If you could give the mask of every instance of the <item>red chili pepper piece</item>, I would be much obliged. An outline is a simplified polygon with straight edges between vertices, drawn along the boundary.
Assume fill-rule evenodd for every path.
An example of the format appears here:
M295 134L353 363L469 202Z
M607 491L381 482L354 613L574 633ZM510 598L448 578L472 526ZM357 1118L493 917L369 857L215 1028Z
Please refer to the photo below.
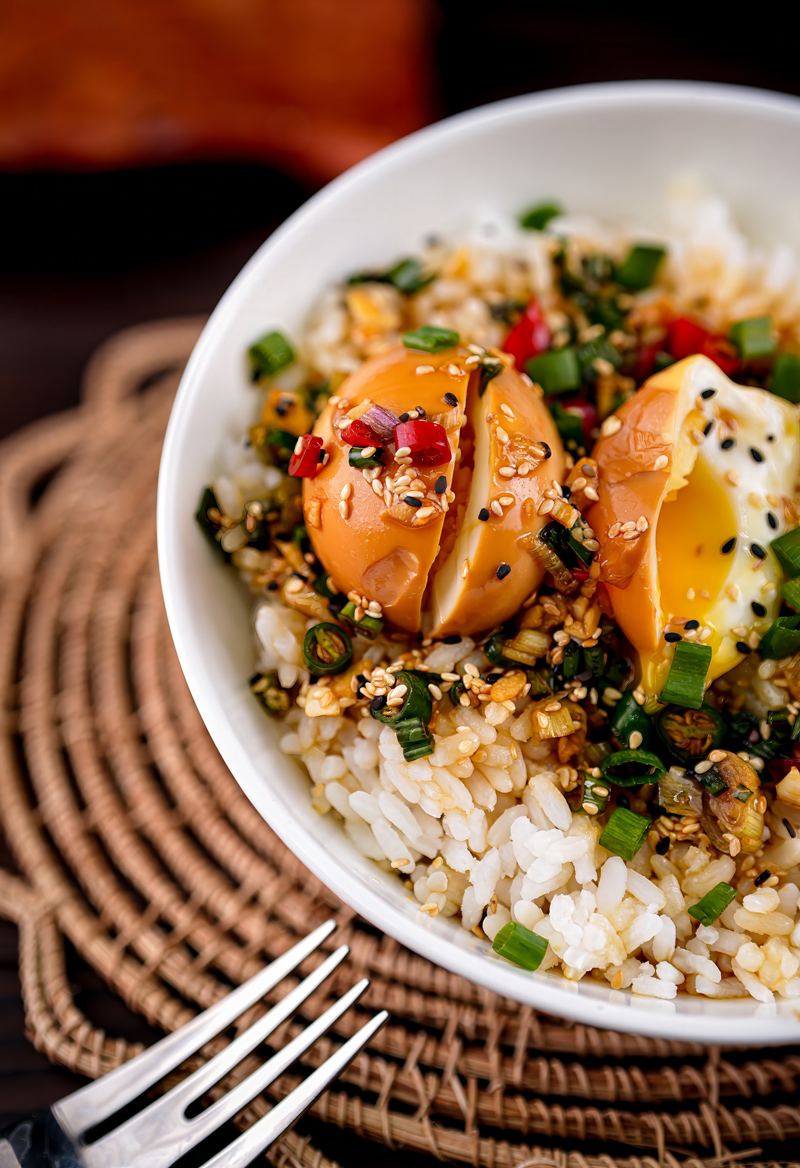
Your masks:
M296 477L314 477L319 467L319 458L323 445L323 438L314 435L308 434L299 438L289 462L288 473Z
M347 427L342 431L342 438L344 442L352 446L360 447L377 446L383 445L379 435L363 422L357 419L349 423Z
M640 384L646 380L653 372L655 365L656 356L661 351L664 346L664 342L659 341L642 347L638 355L634 371L634 375L636 382Z
M688 318L681 317L674 320L669 327L669 339L668 348L670 353L678 360L701 352L703 344L710 336L709 331L696 322Z
M551 332L538 301L534 298L529 303L520 321L511 329L502 346L503 350L513 356L517 369L524 372L526 362L532 358L547 351L551 342Z
M582 569L572 569L572 574L576 580L583 582L589 579L590 576L589 572Z
M445 430L440 424L427 420L416 420L396 425L394 432L394 439L397 450L408 448L414 465L431 466L450 462L452 454Z
M703 343L700 352L714 361L726 376L731 376L741 368L742 363L737 350L727 338L721 335L711 335Z

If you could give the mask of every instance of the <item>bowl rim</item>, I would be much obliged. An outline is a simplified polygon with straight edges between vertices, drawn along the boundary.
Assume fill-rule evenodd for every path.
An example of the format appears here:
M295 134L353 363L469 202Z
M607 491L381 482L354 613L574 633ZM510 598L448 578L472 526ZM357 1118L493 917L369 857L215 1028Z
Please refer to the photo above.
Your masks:
M336 896L381 930L432 963L527 1006L584 1024L640 1035L708 1043L730 1043L732 1024L736 1029L736 1045L782 1045L800 1038L800 1014L780 1012L770 1016L703 1013L661 1013L631 1008L631 995L626 992L624 1001L599 1001L570 992L565 981L547 977L532 978L514 967L452 944L445 930L430 929L386 903L383 897L344 865L320 863L319 846L279 799L271 799L265 784L249 783L244 777L254 765L239 744L200 664L188 623L183 619L177 565L179 541L172 534L180 524L171 503L177 481L180 436L190 415L207 354L249 293L264 262L289 247L308 222L347 196L367 176L402 165L405 157L428 153L443 138L459 137L490 126L588 107L624 105L723 108L733 113L759 111L800 124L800 98L751 87L695 81L619 81L572 86L506 99L454 115L420 129L363 160L318 191L271 234L237 274L208 319L183 372L168 423L159 470L157 498L157 540L159 572L170 631L184 677L201 716L223 760L254 806L285 844Z

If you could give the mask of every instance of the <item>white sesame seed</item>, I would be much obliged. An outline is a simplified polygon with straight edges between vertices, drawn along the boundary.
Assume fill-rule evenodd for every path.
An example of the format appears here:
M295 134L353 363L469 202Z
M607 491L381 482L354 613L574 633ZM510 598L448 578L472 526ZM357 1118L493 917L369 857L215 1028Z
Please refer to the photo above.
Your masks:
M641 745L643 740L643 736L641 732L635 729L629 736L629 748L636 751Z
M469 571L469 562L466 558L461 565L460 572L462 579L465 579Z
M500 408L506 417L512 422L515 420L515 416L509 406L505 403L501 403Z
M341 500L338 507L340 515L343 519L347 520L349 516L349 505L345 500Z
M369 446L362 449L361 454L362 457L366 458L370 457L375 454L376 450L376 446Z
M495 515L502 516L503 513L501 503L497 500L493 500L490 505L490 509Z
M545 515L550 513L553 509L555 505L553 499L546 499L538 506L537 513L540 515Z
M428 374L434 372L434 367L429 365L421 365L417 367L416 372L419 375L423 375Z
M435 508L431 506L427 506L421 508L417 510L416 517L417 520L425 519L434 513Z
M584 491L585 496L592 501L599 501L599 495L596 489L592 485L587 485Z
M618 535L621 529L621 525L619 522L615 522L608 530L608 534L609 538L613 538Z
M508 506L512 505L515 501L514 496L508 495L504 495L499 497L499 503L504 506Z
M496 428L496 434L497 438L500 442L505 444L509 442L509 437L506 431L502 427L498 426Z
M408 456L412 453L410 447L402 447L396 450L396 458L403 458Z
M642 533L646 532L649 526L647 520L644 516L640 516L636 522L636 530Z
M515 476L516 472L515 468L507 466L503 466L499 468L497 473L502 477L507 478L511 478Z
M655 461L653 469L659 471L667 467L669 460L667 455L661 454Z
M614 415L610 415L602 424L601 429L601 436L611 436L617 433L622 428L622 423L620 419Z
M340 494L342 500L348 500L352 493L352 486L349 482L342 487Z

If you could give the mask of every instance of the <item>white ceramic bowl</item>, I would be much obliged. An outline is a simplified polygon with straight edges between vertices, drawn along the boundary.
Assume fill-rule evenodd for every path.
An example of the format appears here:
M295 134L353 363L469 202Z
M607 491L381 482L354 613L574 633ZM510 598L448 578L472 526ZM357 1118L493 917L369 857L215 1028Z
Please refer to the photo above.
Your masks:
M783 1043L800 1039L800 1019L791 1002L715 1001L685 996L670 1004L612 991L589 979L574 985L553 974L529 974L495 957L488 946L452 920L428 919L409 900L401 883L352 849L333 814L322 818L310 810L308 776L278 749L279 728L265 716L247 689L253 661L249 600L233 572L212 554L193 519L201 488L212 476L222 433L239 433L251 422L255 401L246 375L244 353L252 339L273 325L297 336L311 302L325 285L360 267L379 265L415 248L430 232L456 237L486 211L516 212L539 199L556 196L571 210L613 219L629 215L657 226L664 189L679 169L696 171L730 200L744 228L759 241L800 240L800 100L750 90L695 83L612 83L555 91L488 106L427 128L368 159L326 187L277 230L243 269L210 318L186 368L171 417L162 458L158 499L158 548L164 595L175 646L196 704L227 765L257 809L292 851L335 893L375 925L435 963L521 1003L596 1026L679 1039L750 1044Z

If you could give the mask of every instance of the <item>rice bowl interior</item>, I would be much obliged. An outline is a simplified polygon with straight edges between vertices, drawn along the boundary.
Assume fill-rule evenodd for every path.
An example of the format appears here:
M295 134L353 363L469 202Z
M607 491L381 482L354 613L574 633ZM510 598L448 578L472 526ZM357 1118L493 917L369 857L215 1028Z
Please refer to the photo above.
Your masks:
M549 161L547 187L538 179L532 190L530 175L511 174L508 189L495 198L490 217L482 190L455 208L443 193L414 223L383 224L377 232L383 241L378 245L375 225L367 223L364 242L352 223L347 245L317 247L319 278L296 279L290 295L269 305L269 286L280 273L280 264L303 259L297 252L325 238L322 219L336 217L337 185L328 193L329 207L315 227L313 203L303 214L307 218L302 240L291 224L265 251L261 275L254 261L222 304L190 364L170 428L160 489L159 547L168 607L179 654L203 715L227 761L254 801L304 860L353 905L408 944L479 981L546 1009L621 1028L656 1031L666 1022L672 1034L679 1018L696 1014L708 1036L724 1034L724 1017L752 1018L757 1010L762 1021L759 1034L775 1041L787 1039L787 1027L778 1021L786 1006L773 998L749 1005L740 1001L713 1002L681 995L652 1003L582 979L569 986L552 974L524 974L490 954L488 943L452 927L444 932L447 921L422 919L399 882L352 855L329 815L308 824L308 784L288 772L285 762L277 762L272 730L243 684L251 672L252 650L248 653L247 601L220 567L203 559L206 549L194 542L195 532L180 532L175 512L181 502L176 485L176 466L183 457L182 480L186 476L188 451L196 469L193 483L180 486L185 503L213 471L212 460L220 456L217 430L223 420L227 433L242 432L252 420L253 410L241 354L266 325L279 325L295 338L301 335L302 323L320 287L355 270L387 263L405 252L418 252L423 238L433 229L453 240L463 238L475 223L483 230L490 219L495 232L502 232L513 214L540 195L558 193L569 207L588 215L586 196L569 197L577 182L556 151ZM544 99L510 104L504 113L492 110L461 123L463 135L477 134L489 150L500 140L504 159L515 133L533 141L541 124L539 150L554 149L556 136L591 136L591 116L600 117L597 94L592 116L580 94L561 98L549 113ZM644 89L661 116L651 122L657 140L675 132L690 104L685 86L667 93ZM375 162L338 184L338 200L343 222L350 221L356 197L375 197L368 184L388 182L388 173ZM607 161L598 173L606 175L596 200L602 213L620 192L614 171L626 149L623 133L606 135ZM646 119L646 102L634 108L630 87L612 88L602 94L606 103L604 123L621 129L626 119ZM643 187L649 185L654 229L670 234L657 220L659 202L655 190L659 180L665 190L669 178L660 162L645 159ZM419 140L419 158L401 156L413 143L396 148L395 177L401 170L413 189L414 166L425 167L425 134ZM694 93L690 98L723 124L729 115L725 105L735 97L711 93L704 97ZM705 219L702 236L707 239L716 214L719 231L727 230L722 203L704 199L694 201ZM776 252L771 262L770 279L781 282L789 297L793 276L784 252ZM780 119L767 102L761 109L757 99L743 98L754 119L760 116L771 125ZM408 874L429 883L424 904L436 903L439 882L434 871L424 874L412 870ZM706 169L710 180L727 194L730 190L715 158ZM215 614L211 633L206 626L204 644L189 628L202 629L202 612ZM428 150L441 155L444 148L434 140L441 129L428 132ZM225 386L225 408L214 402L213 382ZM733 235L723 242L726 249L733 240L730 264L735 266L740 237ZM617 224L631 208L620 199L616 214L608 216ZM642 237L644 216L638 214L638 235L626 228L626 239ZM363 762L375 735L372 729L363 737ZM460 150L457 122L449 149ZM752 253L739 251L739 262L750 263ZM789 111L785 113L787 135L793 133ZM684 976L705 976L699 971L687 967ZM597 230L577 222L572 231ZM689 142L687 162L697 162ZM553 795L542 787L541 798L546 802ZM706 932L700 946L715 942ZM636 897L634 876L627 892ZM743 192L733 190L739 209ZM327 853L321 858L317 848L321 841ZM692 232L691 224L683 226L684 238ZM535 930L537 922L530 915L526 922ZM639 971L638 976L648 980L652 973ZM392 151L383 164L391 169ZM375 723L381 742L386 733ZM696 1024L686 1034L699 1035ZM548 830L558 831L551 817ZM176 615L179 590L181 613ZM348 182L356 184L354 191L348 191ZM770 1031L769 1014L776 1023Z

